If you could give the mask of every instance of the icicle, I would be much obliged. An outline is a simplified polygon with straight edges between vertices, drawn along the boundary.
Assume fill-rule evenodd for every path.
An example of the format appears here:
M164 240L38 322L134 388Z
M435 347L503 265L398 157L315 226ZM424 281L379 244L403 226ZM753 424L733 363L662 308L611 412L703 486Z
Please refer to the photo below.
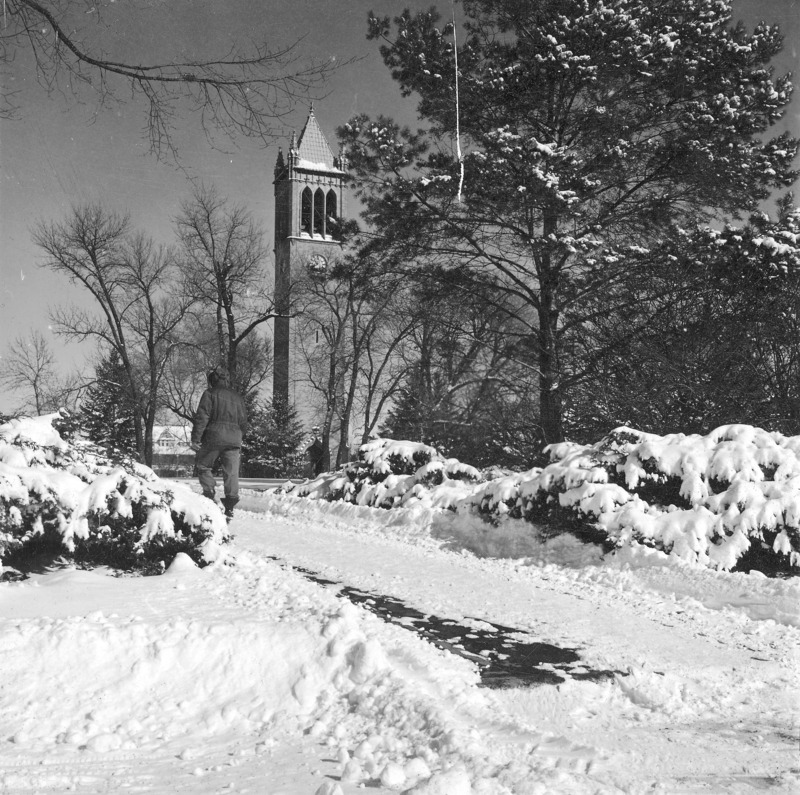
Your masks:
M461 149L460 138L460 118L459 95L458 68L457 41L455 11L455 0L452 0L452 16L454 47L455 92L456 130L456 151L459 164L460 173L457 197L457 201L461 204L464 178L464 163Z

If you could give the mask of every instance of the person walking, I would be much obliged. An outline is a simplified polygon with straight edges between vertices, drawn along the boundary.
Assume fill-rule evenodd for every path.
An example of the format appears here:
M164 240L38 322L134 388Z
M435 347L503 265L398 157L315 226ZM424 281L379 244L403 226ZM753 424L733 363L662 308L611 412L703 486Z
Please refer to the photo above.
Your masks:
M193 422L190 447L196 452L196 468L203 495L213 501L215 497L216 482L212 470L216 460L220 460L223 475L224 497L222 501L227 521L232 519L234 506L239 502L238 487L241 443L247 429L247 413L244 398L229 386L227 370L218 367L207 374L208 388L201 397Z

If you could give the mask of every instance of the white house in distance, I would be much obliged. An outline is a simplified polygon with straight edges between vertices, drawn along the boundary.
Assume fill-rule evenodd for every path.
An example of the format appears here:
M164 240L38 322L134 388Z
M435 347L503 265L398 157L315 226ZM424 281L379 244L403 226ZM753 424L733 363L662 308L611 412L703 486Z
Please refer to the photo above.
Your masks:
M195 455L190 446L191 426L187 425L171 425L165 426L155 425L153 429L153 469L161 476L188 476L192 474Z

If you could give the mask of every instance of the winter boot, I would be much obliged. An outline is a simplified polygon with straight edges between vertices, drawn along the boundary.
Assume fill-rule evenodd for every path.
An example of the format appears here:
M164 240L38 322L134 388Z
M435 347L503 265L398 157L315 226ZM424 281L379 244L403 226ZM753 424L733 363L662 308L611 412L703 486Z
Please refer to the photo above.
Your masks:
M214 492L210 492L205 490L203 490L202 495L203 496L209 499L213 502L215 502L215 496Z
M224 508L225 516L227 522L230 522L233 517L234 507L238 502L240 498L236 497L227 496L222 499L222 504Z

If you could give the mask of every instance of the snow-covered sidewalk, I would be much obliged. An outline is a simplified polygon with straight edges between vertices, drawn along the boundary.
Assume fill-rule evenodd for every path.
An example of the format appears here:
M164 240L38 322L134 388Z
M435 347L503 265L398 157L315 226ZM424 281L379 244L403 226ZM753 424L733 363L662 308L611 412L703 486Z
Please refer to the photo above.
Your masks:
M4 792L243 792L293 795L358 791L362 783L375 793L409 790L430 795L564 793L796 792L800 767L796 752L800 583L693 568L651 553L603 563L594 551L566 538L537 549L512 522L488 536L484 525L453 524L421 509L385 511L250 493L233 524L232 565L216 564L201 571L181 559L163 577L121 578L69 569L0 586L0 789ZM478 667L336 596L337 587L313 584L291 567L302 567L331 580L398 598L420 611L468 623L483 620L518 628L535 640L577 649L588 666L626 672L612 681L580 681L505 690L481 688ZM513 549L524 557L496 557Z

